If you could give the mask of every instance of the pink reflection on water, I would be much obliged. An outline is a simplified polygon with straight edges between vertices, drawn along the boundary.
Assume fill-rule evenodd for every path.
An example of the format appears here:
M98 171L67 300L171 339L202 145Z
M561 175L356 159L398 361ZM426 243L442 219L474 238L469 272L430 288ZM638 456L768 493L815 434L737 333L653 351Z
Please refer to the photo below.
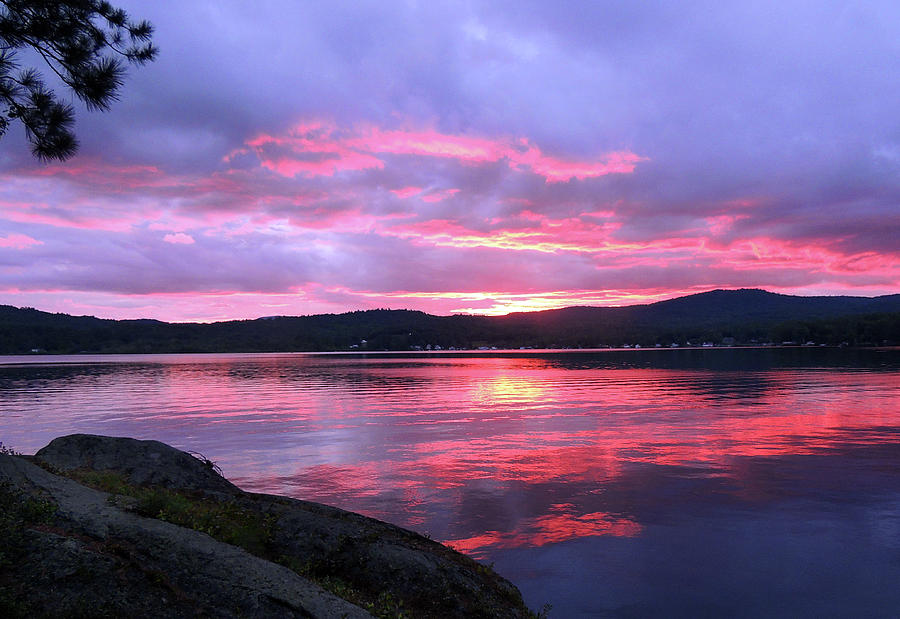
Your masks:
M685 475L729 480L715 492L749 501L766 501L773 493L747 459L819 454L844 447L855 433L867 442L895 440L900 423L900 371L851 368L766 368L730 372L708 368L610 367L539 357L348 358L271 356L227 359L203 363L161 363L105 373L78 373L40 388L5 392L0 412L10 411L47 435L34 439L37 448L56 435L77 431L155 438L200 451L218 462L229 477L248 490L278 493L333 504L427 532L478 556L490 549L539 546L590 536L639 536L645 525L639 507L659 499L656 482L635 467L655 467L674 479ZM31 446L9 438L5 428L4 441L25 450Z
M462 539L445 540L447 544L459 551L477 558L484 558L486 548L503 549L521 547L534 547L557 543L579 538L608 535L620 537L634 537L641 532L643 526L631 520L606 513L579 513L577 506L570 504L550 505L548 514L534 518L525 519L512 531L487 531L482 534Z

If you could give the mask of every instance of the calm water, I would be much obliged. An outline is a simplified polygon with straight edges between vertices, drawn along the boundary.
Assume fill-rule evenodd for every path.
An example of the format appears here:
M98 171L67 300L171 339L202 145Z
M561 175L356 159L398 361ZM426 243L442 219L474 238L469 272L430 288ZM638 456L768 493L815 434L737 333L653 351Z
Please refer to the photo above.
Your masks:
M374 516L430 535L486 561L519 586L532 608L552 603L551 617L735 616L758 617L900 617L900 351L761 349L573 352L450 356L201 355L100 357L0 357L0 442L29 454L60 434L84 432L158 439L216 460L228 477L246 489L317 500Z

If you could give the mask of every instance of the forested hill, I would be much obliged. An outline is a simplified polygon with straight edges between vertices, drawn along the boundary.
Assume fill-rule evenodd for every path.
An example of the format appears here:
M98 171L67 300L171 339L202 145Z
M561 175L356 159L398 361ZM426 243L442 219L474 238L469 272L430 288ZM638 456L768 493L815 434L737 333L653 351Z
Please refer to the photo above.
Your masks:
M760 290L718 290L655 303L616 308L577 307L496 317L474 316L435 316L409 310L376 310L298 317L275 317L207 324L162 322L154 320L109 320L0 306L0 354L102 352L106 353L397 350L437 348L600 347L630 345L747 344L784 342L863 345L900 344L900 294L878 297L801 297L775 294Z

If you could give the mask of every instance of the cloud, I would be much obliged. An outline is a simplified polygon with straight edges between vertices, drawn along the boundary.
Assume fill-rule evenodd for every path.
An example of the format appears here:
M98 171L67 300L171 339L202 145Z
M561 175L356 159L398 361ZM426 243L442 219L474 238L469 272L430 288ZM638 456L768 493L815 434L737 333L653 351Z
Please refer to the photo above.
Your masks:
M43 242L23 234L10 233L5 237L0 236L0 248L8 248L18 250L23 250L35 245L41 245Z
M423 188L419 187L411 186L396 189L392 189L391 192L399 198L404 199L414 196L422 192Z
M183 233L180 232L176 233L171 233L167 234L162 238L165 242L173 244L188 244L186 245L194 244L194 239L190 235Z
M547 155L525 138L514 139L447 134L432 130L387 130L373 126L347 131L330 123L312 122L296 125L284 135L261 134L246 142L245 146L230 153L225 160L230 161L251 152L257 156L262 166L284 176L332 176L339 172L384 168L386 164L380 156L385 154L414 157L443 158L469 165L503 162L514 170L529 171L542 177L549 183L605 176L609 174L630 174L637 164L647 159L627 151L610 152L593 161L567 160Z
M79 157L60 166L33 162L18 131L7 132L0 161L0 283L6 302L65 310L65 298L106 315L220 317L309 311L404 305L444 313L648 301L715 287L755 286L796 293L888 293L900 288L900 121L891 102L900 99L896 38L900 17L896 3L876 2L846 6L789 1L770 5L699 2L684 6L659 3L553 5L543 2L274 2L250 9L239 3L124 2L126 10L155 24L160 60L130 72L119 102L106 114L78 112Z

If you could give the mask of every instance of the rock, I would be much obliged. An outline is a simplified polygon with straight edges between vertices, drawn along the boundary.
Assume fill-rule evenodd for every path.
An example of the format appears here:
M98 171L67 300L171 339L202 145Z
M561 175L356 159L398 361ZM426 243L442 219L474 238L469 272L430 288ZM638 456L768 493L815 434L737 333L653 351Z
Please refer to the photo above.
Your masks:
M530 617L517 589L492 570L451 549L408 530L336 508L285 497L244 492L220 476L212 465L160 442L89 435L73 435L56 439L31 458L53 473L21 457L0 455L0 483L26 495L44 496L57 506L53 526L24 523L22 535L13 598L52 615L83 614L82 609L106 609L101 614L169 617L191 615L269 617L371 617L360 605L381 615L402 614L406 617ZM160 494L202 510L219 510L265 532L264 539L249 539L246 531L231 540L242 548L176 524L138 514L147 512L146 499ZM127 496L113 496L83 485L62 475L84 476L85 471L111 473L128 481ZM10 581L0 553L0 584ZM0 590L0 615L6 597Z
M510 583L485 566L460 553L411 531L354 513L319 504L281 497L247 494L277 518L274 543L287 557L305 560L310 573L327 577L337 577L361 591L383 591L402 601L405 609L413 610L413 617L517 617L528 616L519 591Z
M0 454L0 480L29 493L39 492L58 506L58 522L51 532L40 528L26 530L26 550L23 561L15 566L18 580L28 586L17 594L28 604L49 615L69 615L89 611L91 615L136 615L171 617L196 614L220 617L372 617L365 610L332 594L285 567L254 556L237 547L217 541L204 533L123 511L107 501L110 496L49 472L23 459Z
M157 441L83 434L75 434L57 438L36 453L35 457L43 464L63 472L81 469L103 472L112 471L124 475L130 483L137 485L155 485L173 489L228 493L239 493L240 489L220 475L215 469L215 465Z

